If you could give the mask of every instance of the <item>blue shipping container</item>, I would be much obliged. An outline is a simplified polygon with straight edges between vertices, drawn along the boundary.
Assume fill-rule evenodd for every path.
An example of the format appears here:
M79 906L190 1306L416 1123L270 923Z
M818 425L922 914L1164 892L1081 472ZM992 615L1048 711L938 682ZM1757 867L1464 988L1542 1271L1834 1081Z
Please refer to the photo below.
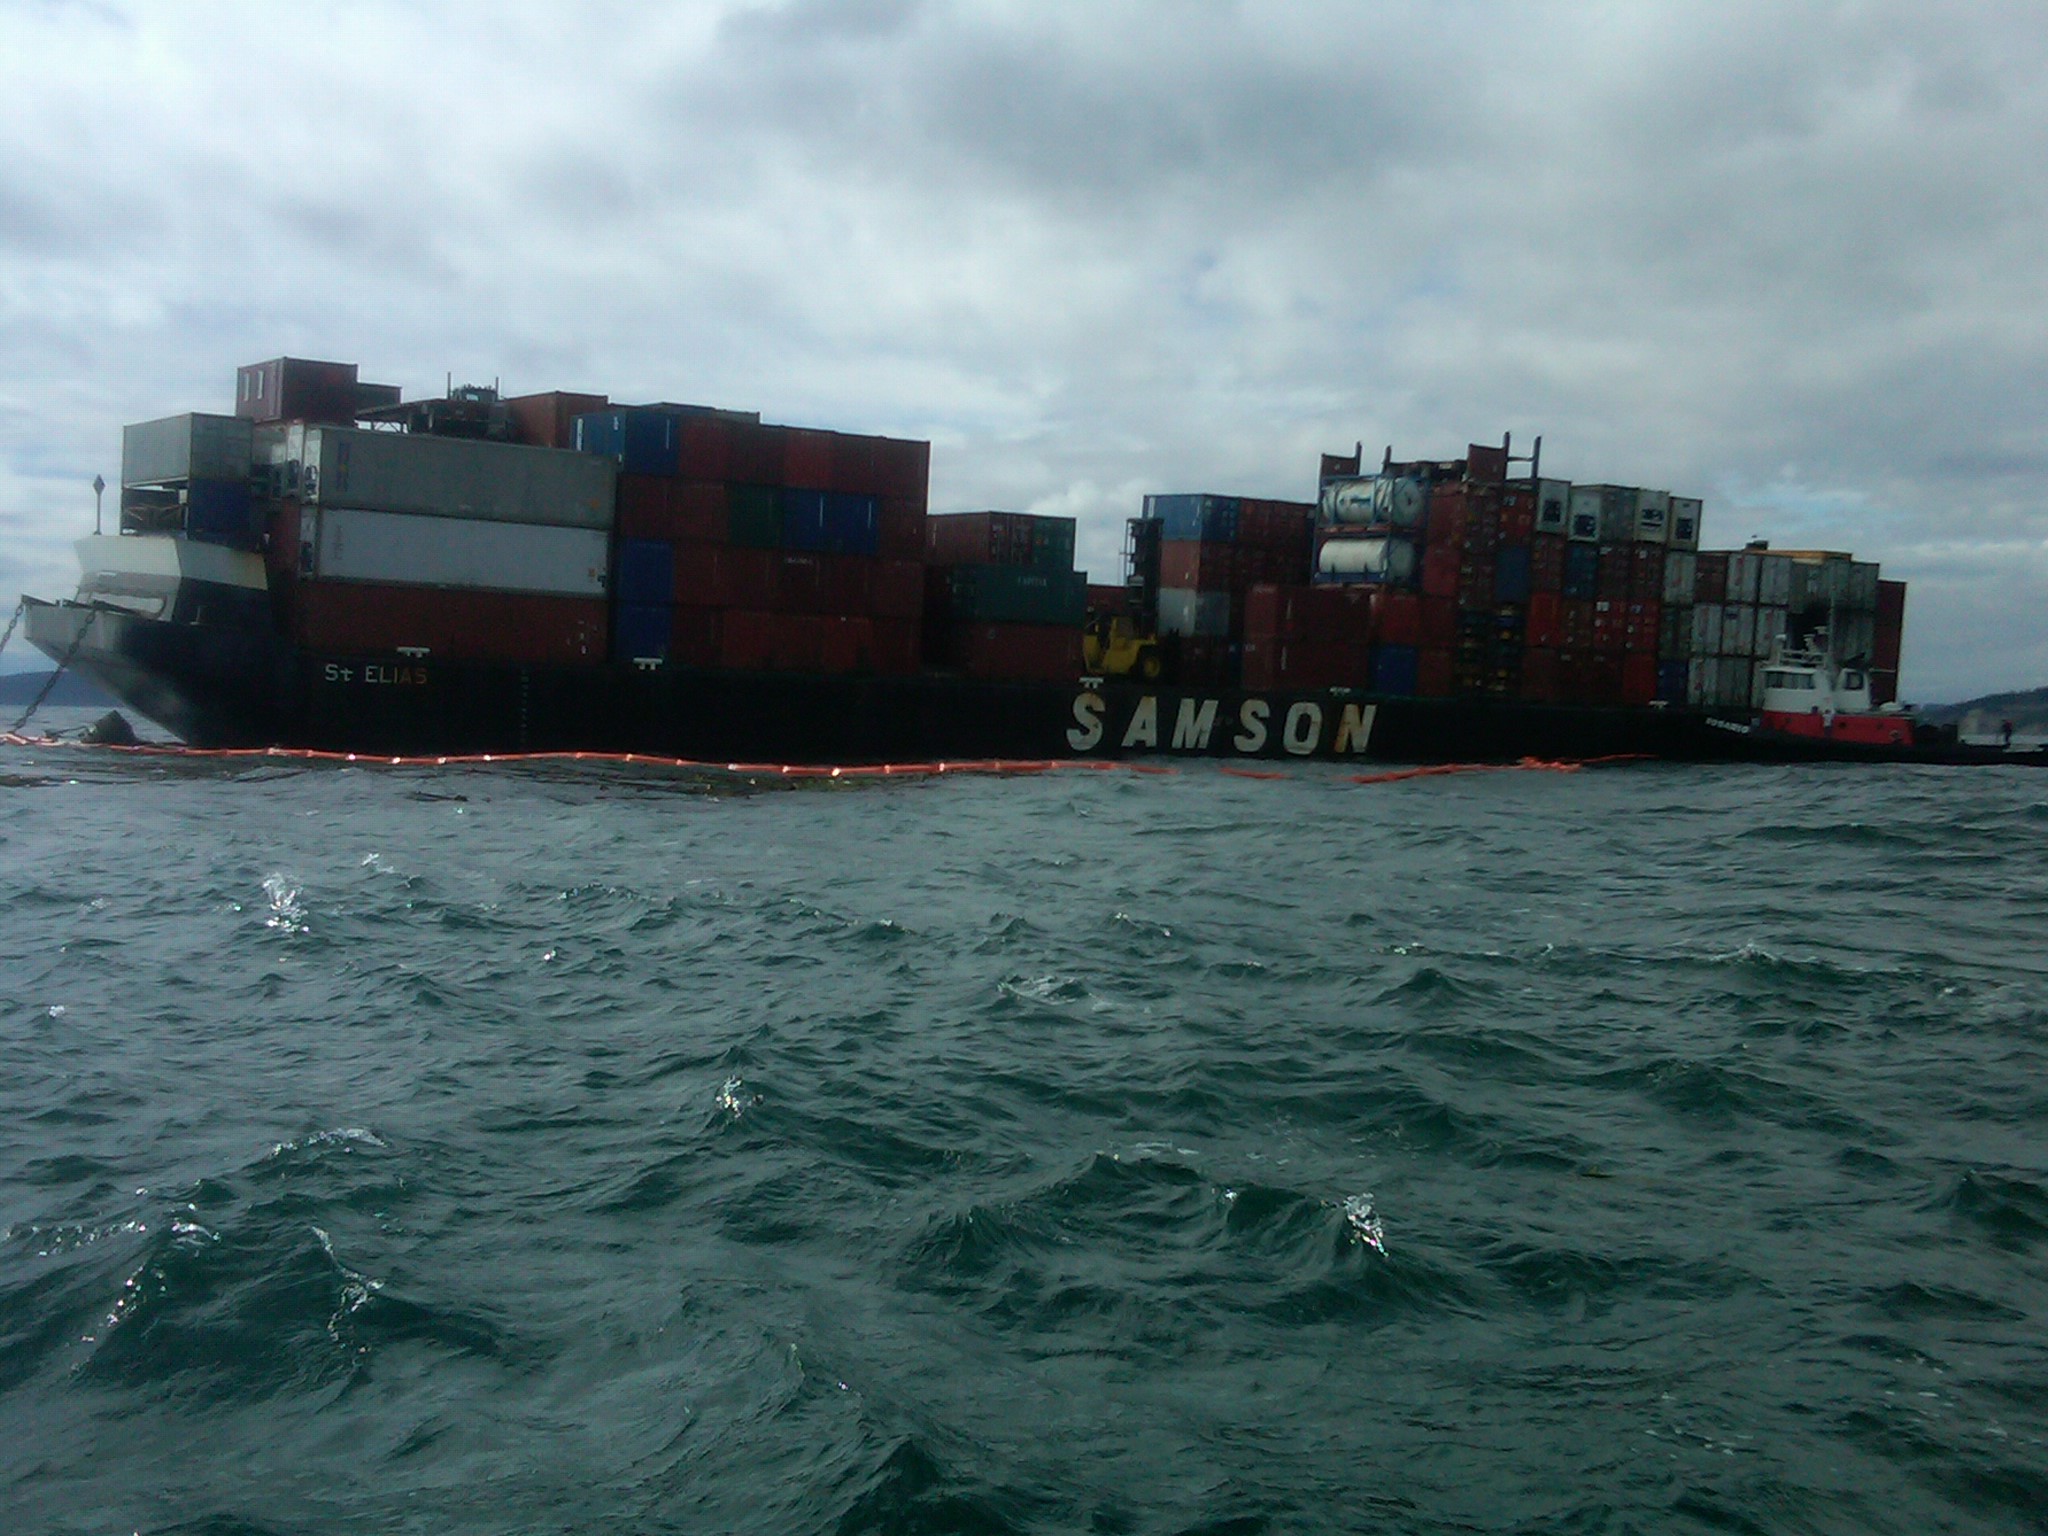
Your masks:
M775 491L781 518L780 547L791 550L821 551L829 548L825 519L826 493L822 491L785 487Z
M873 555L878 552L878 499L870 495L828 491L823 497L822 520L825 548L835 553Z
M615 610L614 655L625 660L664 658L668 655L672 628L672 613L670 607L620 603Z
M621 605L667 605L673 600L673 546L664 540L624 539L619 543L617 599Z
M247 550L260 550L262 532L259 515L248 484L242 481L218 481L196 480L188 484L185 523L186 536L191 540Z
M1599 549L1597 545L1575 542L1566 547L1562 587L1563 596L1574 599L1595 599L1598 595L1598 571Z
M1372 661L1371 678L1373 691L1394 696L1411 696L1415 694L1419 680L1419 650L1415 646L1387 644L1375 648Z
M593 413L575 418L575 444L579 451L613 458L625 473L670 477L678 472L680 443L680 418L670 411L635 409Z
M1241 498L1201 494L1147 495L1144 504L1144 519L1163 523L1163 537L1174 540L1214 543L1236 543L1241 503Z
M1505 545L1497 551L1494 584L1494 596L1497 603L1527 603L1531 588L1531 551L1527 545Z

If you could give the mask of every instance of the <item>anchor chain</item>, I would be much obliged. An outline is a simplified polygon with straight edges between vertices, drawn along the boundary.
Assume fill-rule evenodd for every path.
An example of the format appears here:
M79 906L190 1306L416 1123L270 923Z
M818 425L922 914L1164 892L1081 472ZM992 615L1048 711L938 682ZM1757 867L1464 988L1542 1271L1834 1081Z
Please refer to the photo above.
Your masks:
M0 654L4 654L5 649L25 612L26 599L18 601L17 606L7 624L4 633L0 633Z
M89 616L79 627L70 645L33 700L8 730L10 735L19 735L27 723L48 698L60 677L83 643L91 623ZM0 648L4 648L5 639L13 633L14 623L10 622L5 636L0 636ZM16 617L17 622L23 609L18 607Z

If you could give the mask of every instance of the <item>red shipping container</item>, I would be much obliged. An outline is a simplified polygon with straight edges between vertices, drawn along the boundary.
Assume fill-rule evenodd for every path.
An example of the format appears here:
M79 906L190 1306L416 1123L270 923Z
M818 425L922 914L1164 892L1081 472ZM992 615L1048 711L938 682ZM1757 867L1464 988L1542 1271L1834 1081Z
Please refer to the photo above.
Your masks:
M1564 536L1552 534L1532 534L1530 541L1530 583L1532 592L1561 593L1567 541Z
M1620 655L1606 655L1596 653L1584 659L1585 703L1608 705L1622 703L1623 661ZM1654 694L1654 658L1646 658L1652 665L1652 694Z
M1330 641L1361 645L1370 643L1373 613L1372 602L1377 593L1369 586L1346 584L1300 588L1301 638L1314 641Z
M1213 591L1231 591L1235 570L1235 548L1227 544L1210 544L1181 540L1162 540L1160 544L1159 580L1161 587Z
M1596 594L1599 598L1615 601L1625 601L1630 594L1633 572L1633 546L1613 545L1600 547L1598 558Z
M871 621L865 617L837 616L821 620L821 668L833 675L872 670L873 649Z
M874 617L889 619L919 620L923 613L925 569L921 562L881 559L873 563L868 613Z
M1603 599L1595 602L1592 623L1592 650L1596 655L1618 654L1624 649L1626 616L1624 603Z
M1425 647L1448 648L1455 643L1458 627L1458 608L1455 598L1424 595L1419 601L1419 644Z
M833 434L813 429L789 428L783 431L783 463L779 483L787 486L821 490L830 489L833 475L834 455Z
M264 540L264 560L273 588L284 587L296 579L301 555L301 505L295 501L286 501L278 504L269 521Z
M1661 599L1664 588L1665 563L1667 551L1664 545L1638 544L1631 547L1630 597L1640 599Z
M851 434L833 434L831 444L830 489L843 493L879 496L882 479L878 463L877 441L874 437Z
M1506 479L1509 465L1508 452L1506 446L1486 446L1471 443L1468 447L1466 463L1466 477L1469 481L1497 484Z
M721 659L721 627L722 611L714 608L678 607L673 610L669 659L670 665L700 668L718 667Z
M1433 542L1425 548L1422 565L1422 592L1431 597L1451 599L1457 596L1459 589L1460 565L1460 549L1454 544L1438 544Z
M816 616L762 612L755 610L733 610L724 614L721 625L721 664L738 670L818 671L823 663L823 624Z
M1657 688L1657 659L1654 654L1630 654L1621 663L1620 692L1621 702L1634 705L1647 705L1655 700Z
M1906 597L1906 583L1880 580L1878 586L1872 659L1873 669L1896 674L1900 664ZM1895 674L1891 683L1895 691L1896 679Z
M1661 637L1662 604L1646 601L1630 601L1624 612L1624 650L1631 652L1646 652L1654 654L1658 650Z
M771 579L774 598L771 606L774 611L786 614L817 614L830 611L829 602L830 595L826 566L831 557L819 554L775 551L771 555Z
M1419 651L1416 695L1424 697L1448 697L1454 692L1454 656L1452 651L1444 648L1430 647Z
M1386 591L1377 594L1375 638L1379 642L1412 646L1421 644L1421 599L1412 593Z
M423 662L487 661L542 665L600 662L606 658L608 605L605 599L350 582L302 581L295 588L294 631L301 645L314 651L344 655L395 655L401 648L428 652Z
M1728 551L1702 551L1697 556L1694 594L1696 603L1722 603L1726 600L1728 564Z
M885 496L880 500L877 517L877 553L882 559L922 561L926 558L928 537L927 518L922 497Z
M723 543L728 536L727 493L723 485L632 474L620 474L617 484L617 532L621 538L649 539L677 543Z
M679 475L685 479L716 483L738 478L732 474L733 440L736 429L749 425L716 416L693 415L682 418L679 440Z
M875 441L875 463L878 480L877 494L886 497L901 497L914 500L921 510L925 507L928 493L929 442L877 437Z
M1591 649L1593 637L1595 600L1563 598L1559 604L1559 618L1560 650L1570 652L1583 652Z
M1559 655L1555 649L1538 647L1532 644L1522 652L1520 697L1532 702L1553 703L1560 701Z
M758 485L780 485L784 464L784 429L760 423L733 422L729 424L728 439L729 464L727 478L733 482Z
M678 605L761 610L771 606L774 598L774 551L705 544L681 544L674 546L674 598Z
M907 675L917 673L922 663L922 619L902 620L877 617L869 621L874 670L882 675Z
M925 557L934 565L988 564L1014 566L1030 565L1033 560L1035 519L1029 514L995 511L935 515L924 519L926 539ZM1183 584L1164 580L1161 585L1172 586Z
M558 392L550 392L509 398L504 401L514 430L515 440L521 444L562 449L574 449L574 424L575 416L604 411L609 403L605 395Z
M1553 649L1559 645L1562 637L1561 624L1562 599L1553 591L1532 591L1527 605L1524 634L1524 642L1528 647Z
M956 635L956 650L962 670L969 676L988 679L1069 681L1078 679L1083 668L1081 631L1065 625L978 624L963 626Z
M1501 541L1506 544L1527 544L1534 535L1535 503L1533 492L1526 485L1515 485L1504 488L1501 495L1499 524Z

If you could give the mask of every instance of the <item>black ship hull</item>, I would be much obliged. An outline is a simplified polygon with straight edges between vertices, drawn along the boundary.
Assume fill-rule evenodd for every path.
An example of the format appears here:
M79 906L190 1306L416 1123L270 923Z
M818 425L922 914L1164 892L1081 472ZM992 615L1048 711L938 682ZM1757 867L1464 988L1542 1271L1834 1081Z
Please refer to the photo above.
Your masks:
M294 748L402 757L568 752L645 755L712 763L857 764L1162 756L1419 764L1646 758L1680 761L2011 763L2017 756L1946 742L1859 745L1760 733L1748 719L1682 708L1547 705L1494 697L1410 698L1343 689L1300 691L1155 686L1117 680L1001 682L935 673L906 676L819 676L596 664L548 667L383 655L323 655L298 650L260 628L163 622L110 607L26 599L25 634L40 649L195 748Z

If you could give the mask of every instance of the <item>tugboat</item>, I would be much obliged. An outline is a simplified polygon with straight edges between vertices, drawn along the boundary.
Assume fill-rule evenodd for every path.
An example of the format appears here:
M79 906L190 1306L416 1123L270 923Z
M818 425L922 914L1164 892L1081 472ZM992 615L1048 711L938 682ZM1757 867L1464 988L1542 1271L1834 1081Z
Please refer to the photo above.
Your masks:
M1900 746L1915 741L1915 722L1910 710L1896 703L1873 705L1869 673L1858 657L1845 664L1834 659L1827 631L1822 628L1798 645L1778 636L1764 673L1757 732L1856 746Z

